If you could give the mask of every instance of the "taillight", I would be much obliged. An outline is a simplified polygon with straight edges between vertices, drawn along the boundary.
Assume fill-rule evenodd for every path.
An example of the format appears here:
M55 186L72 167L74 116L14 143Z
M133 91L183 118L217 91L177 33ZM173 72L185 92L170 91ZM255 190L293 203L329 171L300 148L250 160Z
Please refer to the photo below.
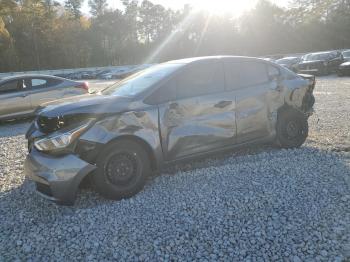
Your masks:
M85 89L87 92L89 90L89 86L88 82L83 82L79 83L76 87Z

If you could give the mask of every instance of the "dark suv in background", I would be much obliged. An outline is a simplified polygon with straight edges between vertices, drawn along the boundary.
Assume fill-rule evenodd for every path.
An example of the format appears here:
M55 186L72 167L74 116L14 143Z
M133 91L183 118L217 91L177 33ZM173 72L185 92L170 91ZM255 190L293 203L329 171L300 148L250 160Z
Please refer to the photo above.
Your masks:
M25 172L30 179L34 180L38 191L47 198L62 204L72 204L79 184L89 173L93 184L98 192L107 198L119 199L133 196L143 188L151 171L173 162L227 149L251 144L276 143L285 148L299 147L303 144L308 134L308 118L311 114L314 101L313 92L316 79L312 76L299 76L276 64L259 59L244 57L204 57L179 60L157 65L137 73L94 95L85 95L52 103L39 110L36 118L27 133L29 153L25 162Z
M297 72L298 70L298 66L301 61L301 58L299 57L286 57L276 60L276 63L280 65L285 67L294 72Z
M337 72L339 65L343 63L344 59L342 53L339 51L328 51L326 52L311 53L303 56L301 61L298 66L298 72L316 75L327 75L331 73Z
M342 54L344 58L344 63L340 64L338 70L338 76L350 75L350 50L344 50L343 49Z

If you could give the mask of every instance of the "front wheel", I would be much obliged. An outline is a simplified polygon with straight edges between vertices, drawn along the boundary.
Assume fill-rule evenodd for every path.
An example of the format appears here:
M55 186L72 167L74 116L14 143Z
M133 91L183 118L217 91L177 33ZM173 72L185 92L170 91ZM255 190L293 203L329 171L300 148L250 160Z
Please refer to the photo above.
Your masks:
M141 191L145 184L150 171L150 162L146 151L137 143L131 140L121 140L108 145L100 154L96 162L97 168L96 172L92 175L92 181L98 193L109 199L118 200L131 197Z
M278 119L276 128L277 134L277 139L280 146L284 148L296 148L301 146L305 141L308 135L308 125L307 118L300 112L293 110L282 111L278 116Z

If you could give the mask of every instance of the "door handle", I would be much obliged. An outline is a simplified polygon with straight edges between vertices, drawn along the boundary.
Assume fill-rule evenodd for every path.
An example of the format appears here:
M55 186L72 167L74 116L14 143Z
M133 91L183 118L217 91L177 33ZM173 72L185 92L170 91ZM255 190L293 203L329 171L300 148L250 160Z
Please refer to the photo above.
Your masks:
M232 101L220 101L219 103L215 104L215 107L219 108L223 108L228 106L232 104Z

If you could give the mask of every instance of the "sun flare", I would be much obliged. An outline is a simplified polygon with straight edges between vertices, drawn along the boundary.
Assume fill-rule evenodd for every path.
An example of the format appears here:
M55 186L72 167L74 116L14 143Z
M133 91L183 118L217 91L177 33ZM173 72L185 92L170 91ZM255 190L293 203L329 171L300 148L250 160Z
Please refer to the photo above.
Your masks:
M257 1L253 0L190 0L192 1L188 1L188 2L194 9L207 11L214 14L221 15L228 13L228 14L232 14L236 16L238 16L250 9L253 8Z

